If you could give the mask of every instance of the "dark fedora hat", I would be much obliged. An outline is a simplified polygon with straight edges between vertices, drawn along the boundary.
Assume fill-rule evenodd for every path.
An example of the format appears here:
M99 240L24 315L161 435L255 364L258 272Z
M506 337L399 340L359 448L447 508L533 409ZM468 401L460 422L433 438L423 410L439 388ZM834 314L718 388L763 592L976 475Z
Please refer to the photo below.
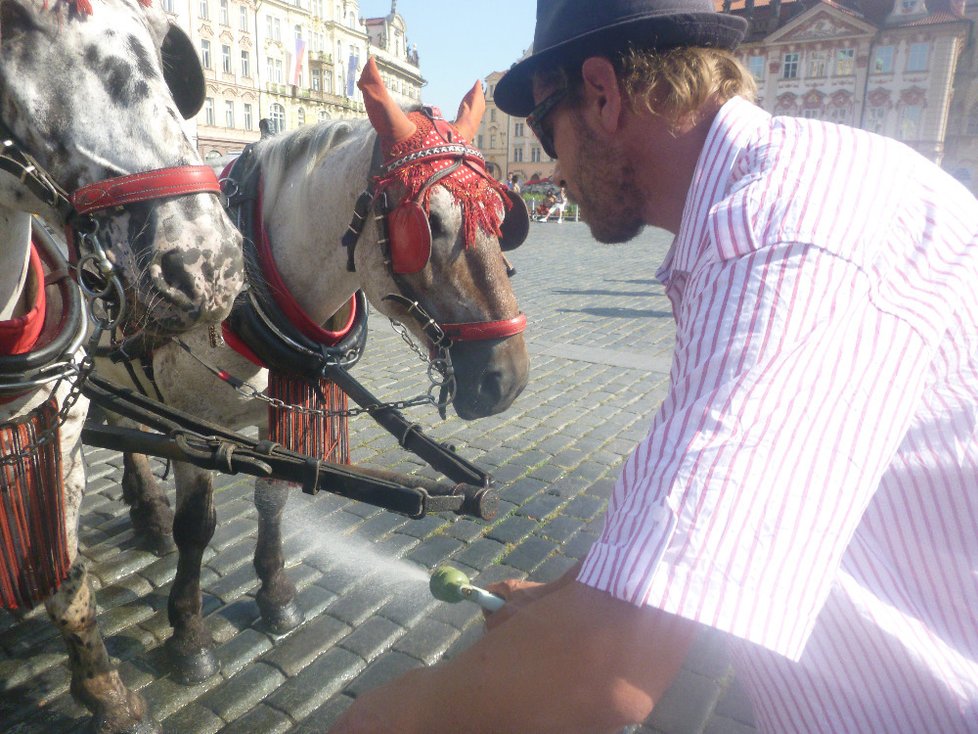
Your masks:
M732 49L742 40L747 28L747 22L739 17L716 12L712 0L537 0L537 16L532 55L515 64L497 83L494 96L497 106L508 114L524 117L533 109L532 80L534 71L547 62L555 62L576 57L582 59L589 53L611 52L631 45L646 49L662 49L680 46L705 46Z

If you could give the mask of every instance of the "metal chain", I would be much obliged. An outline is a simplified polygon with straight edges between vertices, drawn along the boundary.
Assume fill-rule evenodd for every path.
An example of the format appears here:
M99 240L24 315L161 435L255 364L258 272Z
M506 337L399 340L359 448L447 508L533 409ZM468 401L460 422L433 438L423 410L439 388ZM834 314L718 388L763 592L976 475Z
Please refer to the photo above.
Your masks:
M69 366L70 371L76 376L70 384L70 390L63 400L53 425L41 431L30 443L13 453L0 455L0 466L13 466L34 455L44 446L55 441L62 426L67 422L70 412L82 394L82 386L94 368L94 360L86 353L80 362L72 359ZM56 393L62 382L70 378L62 377L54 386L51 393Z
M448 348L444 343L438 346L438 358L430 359L414 342L405 326L390 318L393 328L427 366L427 373L430 385L426 394L404 400L378 403L370 405L342 410L330 410L308 407L290 403L270 396L265 392L244 381L233 388L242 396L265 403L277 409L299 414L319 416L324 418L341 417L353 417L389 409L400 410L428 405L443 409L453 402L456 391L456 385ZM195 359L216 374L218 371L190 352ZM443 391L444 397L440 400L434 396L436 391Z

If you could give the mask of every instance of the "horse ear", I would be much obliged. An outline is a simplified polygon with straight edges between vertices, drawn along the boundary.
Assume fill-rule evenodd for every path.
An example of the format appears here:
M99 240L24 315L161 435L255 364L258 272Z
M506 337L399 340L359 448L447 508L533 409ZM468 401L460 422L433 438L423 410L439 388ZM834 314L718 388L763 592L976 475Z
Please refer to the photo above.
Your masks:
M363 94L367 115L382 141L389 146L402 141L413 135L417 128L390 96L382 80L373 57L370 57L361 74L358 85Z
M459 107L457 118L454 124L463 138L470 142L474 140L486 108L486 104L481 82L477 82L463 99Z

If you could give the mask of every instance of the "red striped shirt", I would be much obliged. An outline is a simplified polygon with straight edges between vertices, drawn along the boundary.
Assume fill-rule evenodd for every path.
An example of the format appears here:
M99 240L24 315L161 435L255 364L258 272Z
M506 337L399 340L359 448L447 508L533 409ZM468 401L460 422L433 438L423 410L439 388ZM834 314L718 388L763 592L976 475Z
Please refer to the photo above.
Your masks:
M800 119L773 117L739 98L720 109L698 162L679 233L659 274L674 306L677 331L670 390L645 438L626 462L609 504L605 529L586 559L579 580L635 604L653 606L727 632L761 730L782 733L978 732L978 206L973 196L939 169L901 144L851 128Z

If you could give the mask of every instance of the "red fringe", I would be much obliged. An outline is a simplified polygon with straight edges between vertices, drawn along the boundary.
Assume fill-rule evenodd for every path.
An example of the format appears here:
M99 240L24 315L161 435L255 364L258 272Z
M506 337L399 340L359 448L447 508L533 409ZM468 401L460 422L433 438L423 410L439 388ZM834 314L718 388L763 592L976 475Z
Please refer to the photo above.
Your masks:
M502 185L477 164L467 162L453 173L439 181L437 185L444 186L455 199L462 209L464 228L464 243L466 248L474 244L479 228L489 236L501 237L501 224L505 215L505 208L501 216L497 202L500 197L507 210L511 205L509 198L501 193ZM430 197L433 191L433 187L421 192L428 180L438 171L452 165L452 160L434 160L412 164L396 170L378 182L377 191L381 191L396 184L404 188L403 200L417 200L426 213L430 213ZM428 116L418 113L411 113L410 118L417 126L416 134L392 147L387 157L388 162L428 147L429 143L440 144L441 139L432 137L434 125Z
M31 608L54 593L67 577L70 566L67 544L63 498L64 487L60 451L60 430L52 441L45 443L31 456L14 465L0 465L0 606L7 609ZM37 435L58 424L58 405L53 398L20 420L0 426L0 456L13 454L35 441Z
M290 450L339 464L350 464L348 418L344 416L326 417L280 410L270 405L268 409L269 429L269 439ZM348 398L333 382L326 380L319 381L319 388L328 403L323 405L312 383L306 380L287 377L270 370L267 394L288 403L305 407L335 411L346 410L348 406Z

